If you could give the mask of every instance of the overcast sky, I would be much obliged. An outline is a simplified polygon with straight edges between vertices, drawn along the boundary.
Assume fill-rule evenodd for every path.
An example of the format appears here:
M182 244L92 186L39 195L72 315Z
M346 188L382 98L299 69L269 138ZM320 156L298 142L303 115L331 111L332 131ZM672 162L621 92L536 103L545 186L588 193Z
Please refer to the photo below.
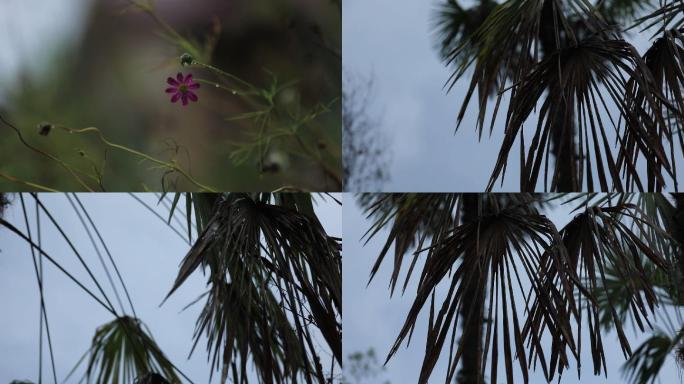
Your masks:
M344 0L343 5L343 66L345 74L372 78L374 99L367 111L382 122L378 128L384 137L392 161L389 168L389 179L382 191L438 191L449 192L458 191L481 192L486 186L495 164L503 137L503 123L507 102L505 96L492 136L483 135L482 141L478 142L475 125L478 110L472 101L459 130L455 135L456 119L470 80L471 70L448 94L443 86L453 71L441 62L436 48L431 19L438 4L442 4L445 0ZM503 185L496 184L496 191L519 191L518 141L511 151L510 162ZM650 34L631 34L627 37L641 53L645 52ZM536 117L532 116L527 125L526 139L536 124ZM613 141L612 129L608 128L608 138ZM459 2L465 6L473 2L466 0ZM676 160L681 164L683 159L679 153ZM493 109L493 103L488 109L489 114Z
M52 61L47 59L56 53L54 49L61 49L66 42L74 43L81 35L85 26L83 22L93 0L1 0L0 5L0 107L4 97L3 89L7 89L16 84L17 76L27 69L33 74L39 74L45 71L47 65Z
M179 311L205 291L205 279L199 271L190 276L186 283L159 309L159 304L168 292L178 272L178 266L190 246L162 222L127 194L78 194L101 232L116 261L130 292L137 314L151 330L160 347L177 366L196 383L208 383L209 372L203 339L189 361L187 357L192 345L195 322L201 309L201 303L183 312ZM6 384L15 379L29 379L37 382L38 362L39 296L30 251L26 243L2 227L0 231L0 332L0 383ZM45 296L55 352L58 378L61 382L88 348L97 327L112 320L112 315L86 294L56 268L45 263ZM106 278L84 230L63 194L40 194L42 201L63 227L96 275L111 299L115 300ZM91 289L96 289L64 240L49 222L43 217L43 244L47 252ZM330 199L314 207L329 235L341 236L341 207ZM25 228L19 199L15 195L12 205L5 214L6 219L21 229ZM147 194L142 197L149 203L156 207L155 195ZM52 373L44 364L44 379ZM26 196L27 204L33 209L32 197ZM83 369L75 377L80 379Z
M380 233L364 247L360 240L369 227L369 223L350 195L347 195L343 218L344 244L343 270L344 292L344 347L345 355L358 351L366 351L373 347L380 362L384 361L404 322L417 288L417 278L412 279L403 297L398 288L393 298L389 298L389 284L391 273L393 252L389 252L383 265L371 284L366 288L372 265L380 251L387 236L387 230ZM424 354L429 308L425 308L419 317L409 347L404 343L387 365L385 374L363 383L384 383L387 378L392 384L417 383ZM608 369L608 378L592 376L590 352L587 347L583 348L582 357L583 366L581 383L615 383L624 381L620 369L624 360L616 334L611 333L603 337ZM667 384L683 382L673 356L669 356L661 372L660 382ZM443 353L429 382L444 382L449 348L445 346L447 352ZM550 213L549 218L560 227L570 220L569 208L561 207ZM645 337L632 331L631 326L625 326L625 331L634 350ZM571 364L571 370L565 372L560 384L579 383L575 366ZM546 383L542 370L530 372L530 383ZM499 382L505 383L506 378L500 361ZM523 382L516 364L516 382ZM419 273L423 265L419 262L414 269ZM408 265L399 277L402 282ZM444 294L444 283L439 291ZM440 303L438 295L435 303Z

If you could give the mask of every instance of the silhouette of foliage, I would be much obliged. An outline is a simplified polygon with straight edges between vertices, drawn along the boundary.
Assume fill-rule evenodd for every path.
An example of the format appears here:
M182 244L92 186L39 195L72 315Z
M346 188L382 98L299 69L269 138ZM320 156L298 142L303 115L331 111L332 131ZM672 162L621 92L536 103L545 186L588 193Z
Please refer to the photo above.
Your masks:
M387 145L380 129L381 124L377 116L372 115L372 106L374 101L372 97L373 85L372 80L362 82L346 73L344 80L342 109L343 119L343 150L345 186L346 191L366 191L379 190L385 181L389 178Z
M564 203L576 206L574 218L559 229L543 212L561 196L522 194L391 194L362 201L371 223L366 238L380 236L380 229L388 229L384 244L369 275L372 281L393 244L395 248L390 288L392 293L404 264L409 264L405 285L412 276L419 275L418 286L412 306L387 358L391 359L403 341L408 340L423 309L429 314L426 348L419 379L419 383L427 383L443 350L449 345L446 381L454 380L459 363L465 364L466 357L475 361L475 372L458 379L481 383L486 371L491 382L497 382L500 358L504 360L505 375L508 382L513 380L515 359L524 382L528 382L528 368L539 367L549 383L568 368L572 359L579 361L583 345L590 347L594 375L606 371L606 357L599 324L610 323L616 332L625 357L636 356L624 331L625 317L630 318L643 333L657 306L671 301L661 294L663 286L672 287L669 277L676 258L672 254L672 238L668 235L664 218L668 208L659 202L661 195L569 195ZM481 347L465 347L464 334L459 339L457 331L461 324L480 324ZM620 281L618 294L599 295L601 290L614 285L611 279ZM442 304L436 303L437 289L442 282L447 285L441 290ZM588 323L589 342L583 341L587 334L578 327ZM435 228L421 223L442 222ZM483 304L473 307L472 299ZM466 219L466 212L474 216ZM463 332L470 332L470 325Z

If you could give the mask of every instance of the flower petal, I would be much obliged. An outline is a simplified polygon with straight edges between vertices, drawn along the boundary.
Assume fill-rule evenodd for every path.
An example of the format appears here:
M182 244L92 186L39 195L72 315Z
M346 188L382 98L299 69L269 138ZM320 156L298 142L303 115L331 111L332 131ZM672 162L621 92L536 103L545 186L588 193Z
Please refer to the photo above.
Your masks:
M171 101L173 103L177 102L181 97L181 93L177 93L172 96Z
M187 98L195 103L198 99L197 95L192 92L188 91L186 94Z
M165 90L166 93L173 93L177 92L177 88L175 87L170 87Z
M177 81L181 83L183 82L183 77L182 73L179 72L176 77Z
M178 86L179 84L176 80L171 77L168 77L167 80L167 82L169 85Z
M183 94L181 98L183 106L185 106L189 103L188 102L187 94Z
M196 83L192 82L194 83L189 83L187 86L188 89L196 89L200 88L200 84L198 83Z
M188 83L190 83L192 80L192 74L188 74L183 81L183 82Z

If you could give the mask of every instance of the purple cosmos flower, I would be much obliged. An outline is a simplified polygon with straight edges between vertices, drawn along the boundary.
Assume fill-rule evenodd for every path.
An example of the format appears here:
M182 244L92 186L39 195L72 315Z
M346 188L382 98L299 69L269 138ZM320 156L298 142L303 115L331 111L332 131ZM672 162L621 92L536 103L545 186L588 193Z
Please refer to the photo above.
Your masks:
M166 93L173 94L171 98L171 102L174 103L181 99L183 106L187 105L189 100L195 102L198 100L197 95L190 90L199 89L201 85L192 81L192 73L184 77L182 73L178 73L175 79L171 77L167 78L167 83L172 86L165 90Z

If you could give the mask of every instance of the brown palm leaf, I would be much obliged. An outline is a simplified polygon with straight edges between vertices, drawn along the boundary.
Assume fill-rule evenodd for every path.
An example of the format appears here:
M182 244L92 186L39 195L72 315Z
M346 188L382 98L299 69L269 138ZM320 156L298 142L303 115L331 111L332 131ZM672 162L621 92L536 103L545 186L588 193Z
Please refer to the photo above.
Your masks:
M341 359L341 273L340 240L327 235L314 213L310 194L255 194L231 193L223 195L192 194L191 198L196 211L201 217L197 219L200 235L182 262L178 275L169 295L182 285L186 278L201 266L209 269L207 300L196 326L195 345L203 333L208 337L207 347L212 360L212 371L221 369L224 381L230 374L234 382L247 382L247 362L252 361L261 382L275 382L296 381L300 377L322 383L326 381L314 333L319 331L338 363Z
M519 359L519 368L527 381L527 362L537 361L547 370L547 358L541 346L544 331L572 346L573 340L568 316L565 312L565 303L558 300L563 296L556 287L542 286L543 281L538 273L541 267L549 264L551 255L548 244L559 241L559 235L553 224L545 217L537 213L532 203L535 199L526 195L508 195L508 199L495 195L479 195L477 202L479 214L477 220L444 229L444 236L438 236L423 253L425 264L421 273L416 297L397 339L391 349L388 360L396 353L401 343L408 338L421 311L431 297L427 345L419 382L427 382L450 333L448 381L453 379L463 352L463 343L459 343L455 337L459 322L469 323L472 318L483 325L484 347L481 353L481 371L485 373L491 352L491 380L495 382L498 373L499 339L504 339L504 361L508 382L513 380L514 358ZM528 303L516 301L515 296L528 294L527 290L522 290L521 278L534 288L531 295L546 305L549 316L536 319L537 327L523 329L520 317L529 312ZM477 284L487 307L482 306L479 312L471 312L463 319L456 315L471 297L464 296L466 290L473 283ZM451 280L448 293L437 313L434 298L435 288L444 280ZM437 195L408 194L406 204L419 204L435 199ZM457 202L456 212L462 210L463 198L456 193L442 196L444 201ZM572 274L563 263L556 263L560 275ZM532 344L528 354L524 342L527 338ZM385 247L397 240L390 236ZM395 276L400 263L395 263ZM451 205L442 201L441 206Z
M499 177L503 177L510 152L516 140L521 140L521 191L536 190L542 168L546 175L543 182L544 190L604 190L646 189L634 165L641 157L651 168L663 169L671 176L673 171L658 133L666 125L655 101L659 96L652 76L632 45L620 39L608 39L595 35L579 42L574 46L561 49L534 67L512 96L505 135L496 165L487 187L490 191ZM642 107L638 109L631 108L624 95L632 81L649 91ZM523 126L545 93L546 95L539 111L535 130L526 155L523 131ZM555 152L556 162L555 169L549 170L549 158L553 137L559 137L573 145ZM665 180L660 173L650 173L647 185L659 190L665 186ZM613 144L608 135L612 129L617 133L618 155L612 153ZM571 167L568 173L561 172L561 167ZM575 129L579 135L575 143Z

